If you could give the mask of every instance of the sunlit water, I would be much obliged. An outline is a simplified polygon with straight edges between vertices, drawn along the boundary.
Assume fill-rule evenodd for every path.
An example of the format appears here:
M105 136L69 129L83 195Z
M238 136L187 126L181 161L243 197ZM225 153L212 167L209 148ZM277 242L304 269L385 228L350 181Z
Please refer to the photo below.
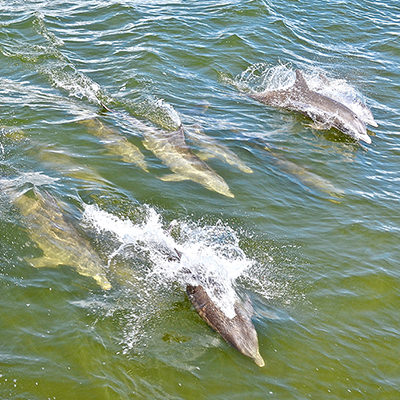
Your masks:
M400 395L400 327L398 315L400 304L400 194L399 156L400 8L397 2L285 1L183 2L69 1L1 1L0 34L0 306L0 399L398 399ZM367 122L373 117L379 126L370 130L372 145L358 144L337 131L316 129L311 120L297 114L274 109L250 99L249 93L292 86L296 67L303 70L309 87L345 104ZM260 368L224 342L195 312L184 292L187 284L203 284L214 302L231 317L235 302L253 303L253 317L266 367ZM47 235L56 242L54 222L43 217L63 212L62 228L76 233L76 255L83 255L83 243L88 244L112 288L104 291L90 276L82 276L74 265L34 268L33 260L44 254L32 220L54 228ZM212 170L207 177L221 177L235 198L223 196L198 180L167 180L178 154L173 148L162 161L149 144L152 138L170 135L183 123L188 147L199 166L201 157ZM50 193L57 200L44 212L24 209L23 195L32 198L33 193Z

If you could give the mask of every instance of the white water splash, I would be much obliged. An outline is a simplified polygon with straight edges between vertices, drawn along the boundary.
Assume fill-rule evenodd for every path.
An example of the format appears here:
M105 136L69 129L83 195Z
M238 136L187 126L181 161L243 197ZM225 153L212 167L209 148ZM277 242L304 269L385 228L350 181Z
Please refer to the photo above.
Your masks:
M167 227L158 213L152 207L146 207L144 219L137 223L127 219L120 219L114 215L100 209L95 205L86 205L83 219L100 233L112 234L119 244L109 255L110 261L130 246L134 246L136 252L141 254L150 266L146 279L158 281L160 285L169 285L173 282L178 282L184 287L189 284L194 285L202 285L216 305L229 317L235 317L234 304L238 300L235 288L235 281L240 276L252 265L252 261L247 258L239 246L239 240L236 233L232 229L220 222L212 226L200 226L190 222L174 221Z
M372 114L369 108L367 107L365 99L358 90L343 79L330 78L325 72L318 69L315 69L305 72L305 78L310 89L320 93L345 105L349 108L364 122L371 125L376 125Z
M260 92L288 88L293 85L295 80L294 71L287 65L280 64L272 67L270 65L263 63L257 63L250 66L234 79L233 83L239 90L247 92Z
M177 112L173 107L173 106L162 99L159 99L154 102L155 108L160 110L162 115L165 115L165 118L169 119L172 123L171 125L177 127L175 128L179 128L182 124L181 118Z
M67 92L70 97L74 97L80 99L85 99L94 104L101 104L102 101L106 96L99 85L87 76L79 72L71 65L65 64L61 62L54 62L56 63L39 68L39 70L42 74L47 76L54 87L61 89Z

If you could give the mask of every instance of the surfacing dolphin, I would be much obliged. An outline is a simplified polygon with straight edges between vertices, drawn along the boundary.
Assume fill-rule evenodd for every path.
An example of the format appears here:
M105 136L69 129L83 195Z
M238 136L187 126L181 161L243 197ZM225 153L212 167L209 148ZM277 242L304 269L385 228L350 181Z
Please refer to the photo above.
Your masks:
M213 329L220 334L223 339L244 355L252 358L259 367L263 367L265 363L259 352L259 347L257 333L251 320L251 316L249 311L239 304L235 304L235 311L236 315L232 318L228 318L216 305L211 299L205 290L201 285L195 286L188 285L186 291L190 301L201 318Z
M251 93L250 97L271 106L299 112L328 129L333 127L356 140L361 140L369 144L371 140L367 133L366 122L373 126L378 126L374 120L362 121L355 112L343 104L335 100L310 89L307 84L300 70L296 70L296 79L294 85L286 89L265 91L261 93Z
M233 318L229 318L211 299L202 285L186 285L186 292L190 301L201 318L227 342L244 355L251 358L260 367L265 366L265 362L259 352L259 346L257 333L251 319L253 311L251 303L243 304L236 302L234 307L235 315ZM175 249L175 253L171 254L169 259L180 261L182 253ZM192 275L191 271L187 270L188 275Z

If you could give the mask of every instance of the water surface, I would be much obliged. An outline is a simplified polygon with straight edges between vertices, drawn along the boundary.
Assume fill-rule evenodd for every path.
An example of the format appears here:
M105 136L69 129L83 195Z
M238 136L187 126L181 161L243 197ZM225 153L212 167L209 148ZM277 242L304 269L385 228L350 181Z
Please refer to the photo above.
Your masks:
M65 1L3 1L0 22L0 305L0 398L5 399L379 399L398 399L400 394L399 340L400 274L398 269L400 236L399 118L400 10L397 1L232 1L185 2L72 0ZM246 92L291 82L295 67L304 70L310 82L317 86L321 76L328 78L329 88L341 101L361 111L369 106L379 127L371 130L372 145L357 144L338 132L315 129L308 118L264 106L247 97ZM165 255L176 246L185 253L185 263L206 280L217 281L225 296L215 298L228 314L236 297L251 298L265 368L260 368L225 343L194 312L183 290L188 275ZM200 155L217 144L233 153L252 173L215 155L205 163L226 182L235 198L224 196L193 181L161 181L171 168L144 145L145 136L172 132L182 123L190 151ZM76 253L83 257L82 245L89 247L112 287L106 291L90 277L78 273L77 265L34 268L32 260L44 255L35 225L47 226L51 239L57 230L54 220L74 232ZM48 193L55 200L36 215L17 200L23 196L33 200L38 193ZM85 121L95 119L105 130L96 134ZM52 255L63 260L64 245ZM145 164L139 164L133 154L142 154ZM52 218L61 208L63 219Z

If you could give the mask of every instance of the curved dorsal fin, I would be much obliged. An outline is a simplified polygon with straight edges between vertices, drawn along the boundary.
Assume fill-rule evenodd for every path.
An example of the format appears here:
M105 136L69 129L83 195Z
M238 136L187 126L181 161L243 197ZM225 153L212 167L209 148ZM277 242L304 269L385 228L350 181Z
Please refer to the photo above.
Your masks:
M307 84L305 80L303 75L299 69L297 69L295 70L296 78L294 85L296 87L305 89L309 89Z

